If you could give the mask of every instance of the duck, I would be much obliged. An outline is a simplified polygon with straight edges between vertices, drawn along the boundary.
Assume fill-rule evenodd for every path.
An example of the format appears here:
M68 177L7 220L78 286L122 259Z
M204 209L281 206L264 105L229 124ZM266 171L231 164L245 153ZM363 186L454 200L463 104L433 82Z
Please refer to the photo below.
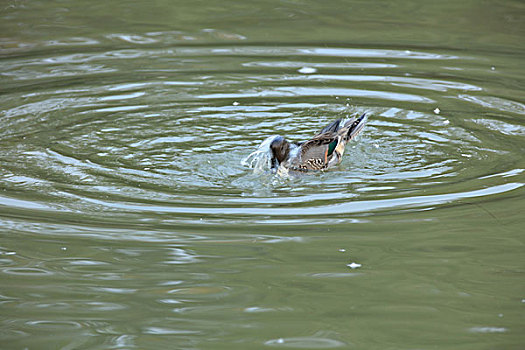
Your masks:
M313 138L306 141L298 142L291 142L282 136L278 135L270 139L269 148L270 167L272 171L277 172L283 168L289 171L302 172L323 171L339 164L342 160L346 144L351 140L355 139L362 131L367 121L367 116L365 112L359 117L353 117L347 120L338 119L332 122L320 130Z

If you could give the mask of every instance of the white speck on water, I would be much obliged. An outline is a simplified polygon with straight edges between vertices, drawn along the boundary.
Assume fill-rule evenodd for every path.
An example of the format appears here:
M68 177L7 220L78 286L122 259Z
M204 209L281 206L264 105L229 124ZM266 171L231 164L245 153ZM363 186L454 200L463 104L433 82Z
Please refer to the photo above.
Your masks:
M447 125L451 122L448 120L447 120L443 121L444 126L445 125Z
M434 110L435 115L436 114L439 114L440 113L440 109L436 107Z
M379 147L380 146L376 143L374 143L373 145L377 150Z
M491 66L491 70L494 71L495 70L495 66Z
M339 99L338 95L337 97L336 95L335 99Z
M472 156L473 155L465 154L462 153L461 156L468 158L471 158Z
M346 252L346 249L342 248L338 249L339 252Z
M318 72L316 68L308 67L303 67L299 69L298 72L304 74L310 74Z
M16 252L12 251L8 252L5 252L4 255L16 255Z
M521 302L524 303L525 303L525 299L522 299Z
M349 264L346 265L352 269L355 269L360 267L363 265L353 262Z
M236 101L231 104L234 106L238 106L239 104L240 103Z
M61 247L61 250L66 251L67 249L67 247Z
M498 317L502 318L504 316L501 312L499 315L498 313Z
M283 344L284 343L284 339L283 338L279 338L277 341L278 344Z

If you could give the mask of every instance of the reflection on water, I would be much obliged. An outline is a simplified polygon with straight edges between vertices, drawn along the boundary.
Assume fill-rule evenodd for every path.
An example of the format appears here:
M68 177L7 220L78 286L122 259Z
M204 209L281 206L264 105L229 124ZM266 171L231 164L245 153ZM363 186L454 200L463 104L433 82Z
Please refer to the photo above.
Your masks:
M520 325L523 300L522 216L524 175L523 74L519 4L431 4L399 2L386 19L373 4L281 2L277 8L262 4L228 3L232 8L207 4L166 3L158 0L146 8L139 4L57 4L11 2L0 11L3 33L0 37L0 273L3 282L0 288L0 340L10 348L138 348L368 348L518 348L523 344ZM263 170L254 172L244 160L268 137L281 134L293 141L305 140L330 121L367 112L369 123L356 142L348 144L342 164L330 171L283 178ZM461 25L450 22L450 13L463 14Z

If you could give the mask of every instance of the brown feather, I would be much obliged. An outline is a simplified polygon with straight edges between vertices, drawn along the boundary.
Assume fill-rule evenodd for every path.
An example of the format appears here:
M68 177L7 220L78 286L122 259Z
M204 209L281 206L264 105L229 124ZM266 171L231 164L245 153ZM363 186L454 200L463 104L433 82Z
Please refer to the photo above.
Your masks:
M336 120L325 127L310 140L292 145L300 148L298 156L290 158L290 143L281 137L275 139L271 146L276 166L284 162L290 169L300 171L323 170L339 163L342 159L346 144L350 140L356 137L362 131L367 119L365 114L358 118L354 117L342 124L341 120Z

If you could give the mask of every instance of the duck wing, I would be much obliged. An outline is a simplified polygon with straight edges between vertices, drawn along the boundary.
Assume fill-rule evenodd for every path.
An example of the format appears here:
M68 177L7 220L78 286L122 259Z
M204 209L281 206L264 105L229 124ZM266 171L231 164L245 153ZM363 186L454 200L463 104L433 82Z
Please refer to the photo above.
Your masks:
M304 171L311 170L321 170L326 168L341 138L335 132L330 132L321 134L308 141L304 142L301 146L298 162L294 166Z
M322 170L335 165L341 161L345 148L347 142L353 139L362 131L367 120L366 113L358 118L354 117L344 122L340 118L329 124L319 131L313 139L295 144L300 147L299 152L291 163L292 167L300 171L317 170Z

